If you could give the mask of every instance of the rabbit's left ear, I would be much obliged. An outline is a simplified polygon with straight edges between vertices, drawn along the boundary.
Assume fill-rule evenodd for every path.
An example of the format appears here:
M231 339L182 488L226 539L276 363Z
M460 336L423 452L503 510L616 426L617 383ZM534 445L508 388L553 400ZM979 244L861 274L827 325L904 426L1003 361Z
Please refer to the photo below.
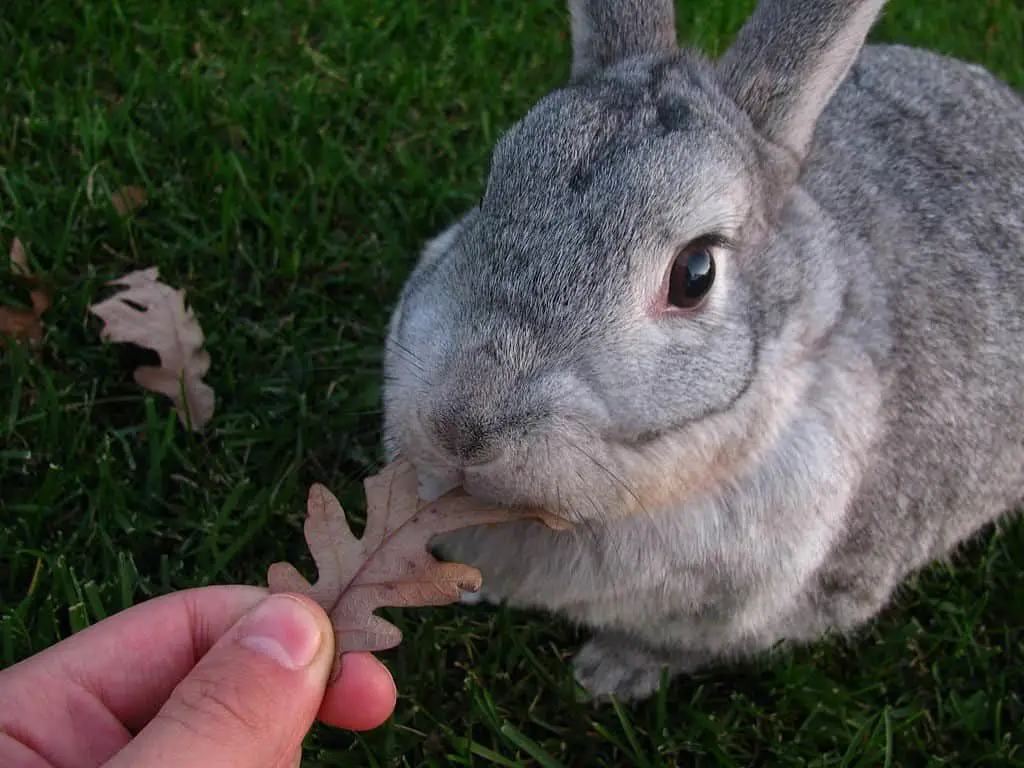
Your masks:
M808 151L818 118L860 53L868 33L884 6L886 0L761 0L735 41L717 63L720 76L727 92L748 113L756 129L769 140L788 149L800 163Z
M571 80L578 81L630 56L648 53L668 53L677 50L674 0L569 0L568 5L571 18L573 57Z

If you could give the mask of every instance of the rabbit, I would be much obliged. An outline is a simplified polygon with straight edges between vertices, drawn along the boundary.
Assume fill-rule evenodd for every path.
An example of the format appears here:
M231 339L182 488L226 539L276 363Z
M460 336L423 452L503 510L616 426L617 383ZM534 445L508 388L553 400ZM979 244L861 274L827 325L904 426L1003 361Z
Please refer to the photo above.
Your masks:
M524 521L471 528L435 539L438 555L479 568L487 601L561 617L590 635L570 663L583 697L641 701L670 679L839 636L852 639L889 606L901 585L932 563L953 557L967 540L1010 519L1024 495L1024 99L982 67L921 49L865 43L885 0L763 0L716 61L677 44L672 0L570 0L572 63L568 82L542 98L496 142L480 202L423 246L392 311L383 354L383 452L412 462L426 501L459 487L485 502L545 509L573 525L567 532Z

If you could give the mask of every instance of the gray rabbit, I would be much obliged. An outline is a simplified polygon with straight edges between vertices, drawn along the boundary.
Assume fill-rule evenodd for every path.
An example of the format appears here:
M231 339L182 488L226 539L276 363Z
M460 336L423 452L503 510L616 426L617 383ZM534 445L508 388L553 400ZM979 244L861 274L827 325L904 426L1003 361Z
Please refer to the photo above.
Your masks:
M589 629L593 636L573 659L576 679L591 696L642 699L658 689L664 667L671 677L713 663L857 630L883 610L902 581L1017 507L1024 490L1024 99L979 66L904 46L863 45L884 0L763 0L726 54L714 62L677 46L672 0L570 0L573 58L571 82L542 99L498 141L480 204L426 245L392 316L385 361L385 448L390 459L401 453L416 465L425 499L460 485L483 500L544 507L576 524L568 533L529 523L474 528L437 540L441 554L480 568L489 600L553 612Z

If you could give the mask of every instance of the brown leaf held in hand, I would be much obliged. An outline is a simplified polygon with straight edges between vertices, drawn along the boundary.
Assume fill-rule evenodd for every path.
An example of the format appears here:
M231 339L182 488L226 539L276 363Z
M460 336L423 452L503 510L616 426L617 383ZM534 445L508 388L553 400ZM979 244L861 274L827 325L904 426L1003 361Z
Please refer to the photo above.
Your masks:
M42 340L43 332L41 316L50 308L52 301L50 293L42 289L40 281L30 273L23 245L16 237L11 244L9 256L12 272L25 280L32 287L29 294L32 309L22 308L0 307L0 348L5 348L7 335L17 341L26 340L34 344Z
M314 484L309 493L305 537L318 571L318 580L312 586L290 563L273 563L268 572L270 592L295 592L308 595L329 613L337 636L336 652L379 651L399 645L402 632L372 612L381 607L415 607L444 605L458 601L460 590L477 591L483 582L479 570L462 564L440 562L426 549L432 536L468 527L536 517L554 529L568 529L568 523L541 512L512 510L483 505L457 490L430 504L419 500L416 473L408 462L400 458L365 480L367 522L362 539L354 538L339 502L324 486Z
M142 387L167 396L176 404L180 422L199 432L214 413L215 397L214 390L201 380L210 367L210 355L202 348L205 335L191 310L186 308L183 293L158 281L158 270L154 267L133 272L107 284L126 286L127 290L88 308L105 323L100 337L111 341L133 343L156 351L161 361L161 367L143 366L134 372L135 381Z

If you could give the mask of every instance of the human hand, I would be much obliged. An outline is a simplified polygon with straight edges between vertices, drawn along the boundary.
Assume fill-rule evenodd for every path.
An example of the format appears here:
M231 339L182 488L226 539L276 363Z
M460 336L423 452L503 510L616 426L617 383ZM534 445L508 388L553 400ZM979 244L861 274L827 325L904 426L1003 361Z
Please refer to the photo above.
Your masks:
M393 711L397 693L389 671L372 654L345 654L339 678L328 687L335 640L327 614L309 599L291 595L269 595L265 589L240 586L217 586L181 591L142 603L100 622L0 673L0 764L8 768L56 768L105 765L113 768L199 766L206 768L274 768L299 765L301 743L315 719L347 730L366 730L382 724Z

